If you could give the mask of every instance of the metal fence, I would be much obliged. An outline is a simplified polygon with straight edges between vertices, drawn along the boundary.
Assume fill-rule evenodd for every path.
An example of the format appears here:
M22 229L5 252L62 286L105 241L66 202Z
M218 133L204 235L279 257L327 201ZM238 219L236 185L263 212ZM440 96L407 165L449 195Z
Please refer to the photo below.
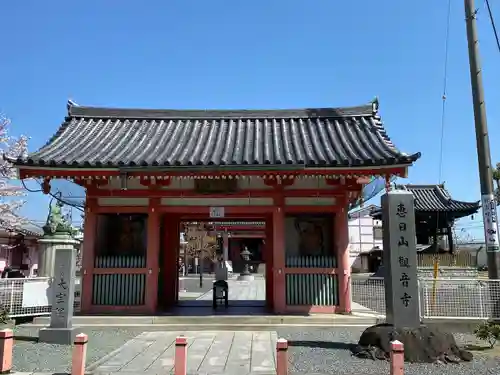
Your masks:
M49 302L50 281L50 277L39 277L35 278L9 279L0 279L0 305L8 314L11 318L31 316L49 315L51 310Z
M429 319L468 319L475 320L492 318L495 309L500 312L500 298L500 280L493 280L473 278L453 278L445 279L419 278L418 284L419 288L419 307L422 320ZM353 312L368 312L382 315L385 314L385 295L384 278L352 275L352 290Z
M8 313L9 317L14 318L36 316L50 315L51 311L51 291L50 287L51 281L51 277L37 277L33 278L7 279L0 279L0 306ZM78 276L75 281L75 291L74 312L80 312L81 290L81 281Z
M487 319L500 313L500 280L493 280L474 278L443 278L439 279L427 278L419 278L418 284L419 290L419 306L422 319ZM12 318L30 316L50 315L50 277L37 277L35 278L11 279L0 279L0 306L4 308ZM385 293L384 278L355 274L351 276L352 290L353 311L385 315ZM77 277L75 288L75 312L79 311L80 297L80 278Z
M487 319L493 316L495 304L500 298L500 280L476 279L431 279L428 278L419 280L419 284L421 303L421 315L423 319Z

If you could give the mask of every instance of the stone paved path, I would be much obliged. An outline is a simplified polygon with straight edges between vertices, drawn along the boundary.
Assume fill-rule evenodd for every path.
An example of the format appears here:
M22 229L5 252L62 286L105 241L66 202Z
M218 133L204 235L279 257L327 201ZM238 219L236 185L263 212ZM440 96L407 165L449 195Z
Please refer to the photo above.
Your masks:
M259 332L241 331L235 332L227 331L209 332L205 331L199 332L145 332L127 342L112 356L99 363L97 367L92 365L87 369L100 375L109 374L123 375L142 374L149 375L172 374L174 363L175 337L182 335L186 336L188 341L188 374L213 375L245 375L249 374L270 375L275 374L275 350L277 338L277 333L273 331L263 331Z
M228 280L229 295L228 296L229 301L265 301L266 297L265 286L265 279L260 277L256 277L254 281L239 281L232 279ZM213 296L211 291L210 291L197 298L197 300L212 301Z

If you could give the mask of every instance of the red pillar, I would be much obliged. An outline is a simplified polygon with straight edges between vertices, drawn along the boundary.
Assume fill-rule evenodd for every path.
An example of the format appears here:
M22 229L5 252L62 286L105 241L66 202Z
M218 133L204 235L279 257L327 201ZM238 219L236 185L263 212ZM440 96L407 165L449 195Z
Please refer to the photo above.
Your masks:
M177 217L169 214L165 215L164 228L164 248L160 250L163 251L162 278L161 282L165 284L163 289L165 294L163 299L167 307L175 305L177 301L178 293L177 289L178 271L178 259L179 237L179 222Z
M147 264L146 295L146 300L145 302L148 313L152 314L156 313L158 301L158 284L159 262L160 238L160 213L157 211L160 204L159 199L153 198L150 199L149 212L147 224L147 259L146 257Z
M273 241L273 250L272 254L273 260L273 288L274 312L279 314L280 313L286 313L286 296L285 273L285 217L282 203L277 205L275 201L275 206L272 217Z
M350 276L350 263L349 250L348 223L347 210L343 208L336 214L335 221L335 230L337 258L338 266L337 264L339 287L339 312L344 313L351 313L351 292L350 287L351 283Z
M92 304L93 282L93 276L95 253L95 247L97 227L97 214L93 211L97 205L96 199L87 197L85 207L84 228L84 232L82 254L82 269L81 284L82 288L81 293L81 313L88 313L91 309Z
M265 227L265 242L263 250L263 258L265 262L266 266L266 273L265 277L266 283L266 305L269 310L273 310L274 306L273 299L274 292L273 287L274 284L273 279L273 239L273 234L272 217L266 218Z

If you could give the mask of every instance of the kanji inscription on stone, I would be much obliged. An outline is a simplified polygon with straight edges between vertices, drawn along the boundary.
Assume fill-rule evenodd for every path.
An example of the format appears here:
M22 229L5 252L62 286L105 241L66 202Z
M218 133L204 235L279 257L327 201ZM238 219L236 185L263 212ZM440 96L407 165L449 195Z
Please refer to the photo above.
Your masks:
M412 193L404 190L397 190L386 193L382 198L383 222L383 244L385 276L386 311L386 321L398 327L412 328L420 326L419 303L417 269L416 242L414 207L414 198Z
M66 328L71 327L71 324L73 315L74 293L74 282L75 268L74 264L75 256L73 249L57 249L54 267L54 277L51 288L52 290L52 302L51 327L56 328Z

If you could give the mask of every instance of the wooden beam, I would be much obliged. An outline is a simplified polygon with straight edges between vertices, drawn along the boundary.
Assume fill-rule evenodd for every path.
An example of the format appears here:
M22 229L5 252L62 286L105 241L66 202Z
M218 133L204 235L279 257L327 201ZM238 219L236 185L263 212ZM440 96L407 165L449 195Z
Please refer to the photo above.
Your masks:
M394 167L389 166L377 168L308 168L300 170L283 171L247 170L224 170L223 166L219 170L213 171L189 171L188 169L181 171L161 170L157 170L145 168L142 170L126 171L128 177L154 176L160 179L180 177L181 178L236 178L239 176L254 176L272 179L279 175L283 180L287 178L294 178L304 176L317 176L332 177L343 176L347 177L376 176L394 175L403 176L406 174L406 166L398 166ZM70 178L114 177L116 178L125 172L112 168L108 169L102 168L74 168L32 167L18 166L20 179L37 177Z
M274 198L279 195L287 197L340 197L345 195L344 190L314 189L273 190L259 189L254 189L244 190L232 193L218 194L200 194L194 190L176 189L139 189L133 190L129 189L125 190L112 190L88 187L86 195L94 197L139 198L201 198L267 198Z

